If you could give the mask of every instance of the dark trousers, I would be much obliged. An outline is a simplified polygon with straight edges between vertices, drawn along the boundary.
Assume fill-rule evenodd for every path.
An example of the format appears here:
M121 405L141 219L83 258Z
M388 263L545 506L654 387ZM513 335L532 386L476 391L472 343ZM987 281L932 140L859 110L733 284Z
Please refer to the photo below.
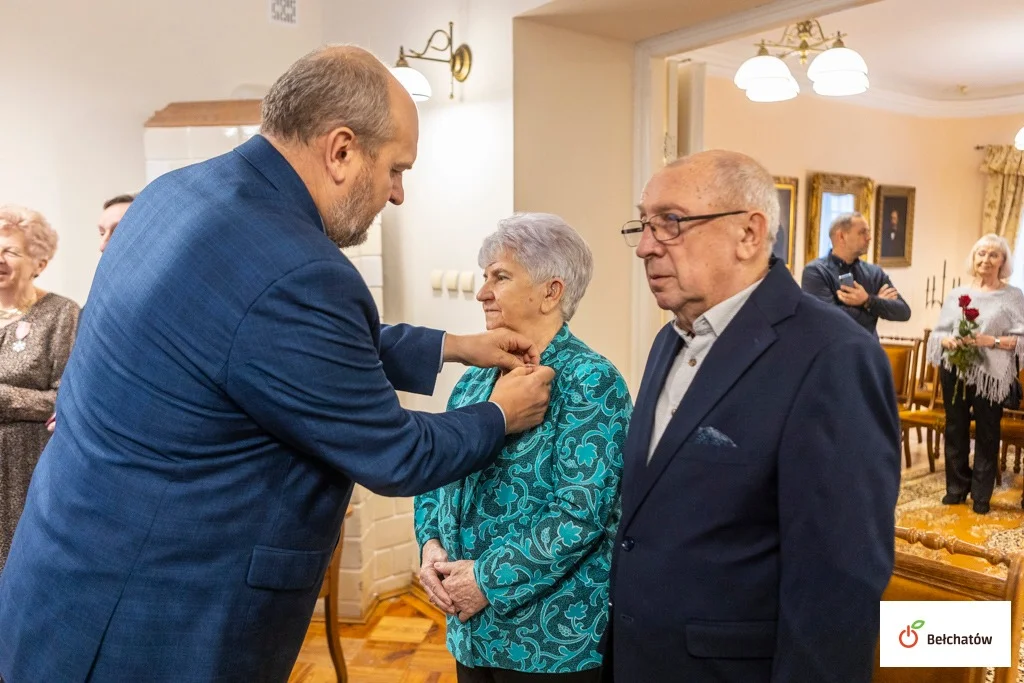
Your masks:
M955 392L956 372L942 367L940 374L946 418L945 433L945 465L947 494L962 495L969 491L973 500L982 503L989 503L997 471L1000 439L1000 422L1003 410L1001 403L995 403L977 395L973 386L968 385L965 390L962 385ZM973 472L969 464L970 446L970 423L973 414L975 425L975 453Z
M457 662L457 683L597 683L601 680L600 673L600 667L583 671L558 674L549 674L527 673L497 668L481 667L469 668Z

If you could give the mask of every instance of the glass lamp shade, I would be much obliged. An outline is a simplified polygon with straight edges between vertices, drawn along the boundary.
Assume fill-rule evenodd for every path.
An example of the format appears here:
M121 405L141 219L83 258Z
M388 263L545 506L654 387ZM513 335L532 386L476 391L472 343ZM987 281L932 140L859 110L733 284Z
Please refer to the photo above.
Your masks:
M753 82L763 79L792 79L792 75L787 65L780 58L769 55L758 55L747 60L740 66L735 75L734 80L735 85L743 90L748 90Z
M748 99L754 102L774 102L783 101L795 98L799 93L799 84L791 77L787 79L780 78L760 79L753 81L745 91Z
M834 47L818 55L811 63L807 72L808 78L812 81L814 90L818 94L828 96L846 96L864 93L869 87L867 65L861 56L853 50L845 47Z
M1017 133L1015 137L1015 145L1016 149L1024 151L1024 127L1022 127Z
M755 102L773 102L782 101L794 98L799 92L799 86L785 63L777 57L762 54L746 60L737 71L733 82L746 92L748 99Z
M421 102L431 99L432 91L429 83L424 75L417 70L408 66L397 66L390 69L392 73L409 93L414 101Z

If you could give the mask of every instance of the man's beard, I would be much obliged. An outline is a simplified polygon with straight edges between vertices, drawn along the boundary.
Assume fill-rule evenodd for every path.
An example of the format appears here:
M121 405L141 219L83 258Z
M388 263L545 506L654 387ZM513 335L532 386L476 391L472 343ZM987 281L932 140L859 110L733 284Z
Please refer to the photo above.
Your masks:
M366 241L369 229L378 213L382 210L384 206L373 206L372 169L367 167L356 179L349 193L330 207L323 219L326 236L341 249L359 245Z

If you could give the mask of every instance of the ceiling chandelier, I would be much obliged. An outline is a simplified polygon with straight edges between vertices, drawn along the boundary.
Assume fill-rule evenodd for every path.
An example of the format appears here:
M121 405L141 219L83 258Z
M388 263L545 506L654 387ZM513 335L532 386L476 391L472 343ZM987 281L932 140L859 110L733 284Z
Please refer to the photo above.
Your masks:
M784 60L794 55L799 56L801 65L806 64L810 53L817 53L806 72L816 94L828 96L846 96L859 94L868 90L867 65L857 52L845 46L842 40L844 34L838 32L831 36L825 35L818 20L814 19L787 26L779 42L762 40L758 46L758 54L744 62L736 72L734 82L753 102L773 102L795 98L801 89ZM780 51L771 55L769 48Z

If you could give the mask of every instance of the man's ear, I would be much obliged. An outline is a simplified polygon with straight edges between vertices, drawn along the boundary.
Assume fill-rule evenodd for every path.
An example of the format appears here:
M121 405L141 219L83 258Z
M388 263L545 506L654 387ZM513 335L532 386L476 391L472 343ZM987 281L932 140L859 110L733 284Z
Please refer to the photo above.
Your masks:
M740 257L746 259L764 251L766 243L771 240L766 217L763 213L755 211L750 213L738 247Z
M349 127L339 127L328 132L325 138L325 165L332 180L337 184L342 184L346 179L355 176L354 170L359 154L354 132Z

